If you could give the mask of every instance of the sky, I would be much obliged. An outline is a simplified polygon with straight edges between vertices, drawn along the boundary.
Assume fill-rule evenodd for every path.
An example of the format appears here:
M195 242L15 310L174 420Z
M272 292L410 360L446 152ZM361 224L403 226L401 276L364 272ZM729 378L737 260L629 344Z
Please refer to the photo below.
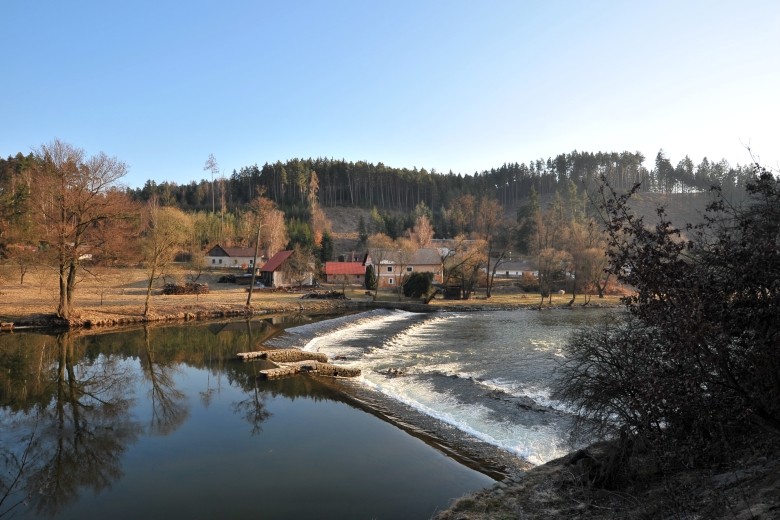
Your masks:
M149 180L182 184L211 178L203 166L212 153L225 177L243 167L297 158L322 157L465 174L577 151L640 151L649 169L661 148L674 165L687 154L697 165L703 157L749 165L752 155L764 165L780 170L780 1L706 1L422 0L204 1L3 0L0 21L0 156L26 154L57 138L94 154L102 151L127 163L130 171L122 182L137 189Z

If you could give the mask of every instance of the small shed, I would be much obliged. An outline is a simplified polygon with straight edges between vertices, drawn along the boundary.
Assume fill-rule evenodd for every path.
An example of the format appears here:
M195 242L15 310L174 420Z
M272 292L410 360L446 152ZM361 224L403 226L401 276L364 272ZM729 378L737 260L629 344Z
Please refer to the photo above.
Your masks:
M446 285L443 291L444 299L449 300L462 300L462 285Z
M303 276L302 280L293 280L288 278L285 272L284 265L290 258L293 254L292 250L281 251L272 256L260 269L262 283L267 287L287 287L295 285L300 281L302 281L302 285L313 285L314 275L312 268Z

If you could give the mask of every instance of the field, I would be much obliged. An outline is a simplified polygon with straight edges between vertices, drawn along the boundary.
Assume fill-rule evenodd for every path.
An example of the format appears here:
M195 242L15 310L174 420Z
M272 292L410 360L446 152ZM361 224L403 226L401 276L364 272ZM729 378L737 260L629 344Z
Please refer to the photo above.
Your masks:
M74 296L74 313L77 320L90 322L96 324L139 320L143 313L148 278L145 270L136 268L95 268L88 273L82 271ZM0 319L13 322L42 320L54 314L58 300L58 274L53 269L33 268L24 276L24 284L19 284L19 271L8 265L0 267ZM197 295L162 295L163 282L158 280L153 287L151 303L151 320L184 319L211 313L216 317L221 313L237 313L243 311L247 297L246 286L216 282L223 273L202 274L197 282L209 284L209 293ZM257 291L252 296L252 306L255 312L283 312L299 310L301 306L300 293ZM307 303L306 307L311 308L313 304Z

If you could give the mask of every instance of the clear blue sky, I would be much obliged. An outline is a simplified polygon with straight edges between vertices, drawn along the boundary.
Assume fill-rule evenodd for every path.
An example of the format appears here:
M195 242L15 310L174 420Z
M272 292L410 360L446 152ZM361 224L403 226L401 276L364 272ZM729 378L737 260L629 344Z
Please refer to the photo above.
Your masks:
M239 167L298 157L324 157L466 173L573 151L642 151L649 167L661 147L675 164L688 153L696 164L704 157L742 164L750 163L747 143L768 167L780 165L780 1L744 1L422 1L156 1L3 0L0 21L0 156L27 152L58 137L91 153L103 151L129 163L128 186L139 187L148 179L185 183L211 177L202 167L212 152L226 176Z

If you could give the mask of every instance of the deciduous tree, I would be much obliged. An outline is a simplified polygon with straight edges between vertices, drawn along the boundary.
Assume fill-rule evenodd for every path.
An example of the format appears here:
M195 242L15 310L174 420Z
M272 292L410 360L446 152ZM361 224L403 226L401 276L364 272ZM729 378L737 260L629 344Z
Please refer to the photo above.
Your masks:
M658 212L658 222L650 227L630 210L629 201L635 190L620 196L607 185L602 190L609 234L610 271L621 281L635 288L637 292L624 298L628 316L601 328L584 330L569 341L558 396L575 404L586 424L599 426L603 433L620 434L625 446L643 444L666 464L691 466L721 459L752 443L758 433L780 439L780 359L777 351L780 334L780 286L777 281L780 270L780 180L762 168L756 166L754 178L747 184L749 204L734 207L717 190L718 198L708 209L704 224L686 227L686 236L670 223L662 207Z
M418 248L427 248L431 245L434 235L434 229L428 217L424 215L421 215L417 217L412 233L412 238Z
M296 244L292 254L282 265L282 271L285 277L296 283L300 289L313 273L314 261L314 257L309 250Z
M144 308L144 316L148 316L150 309L150 302L153 284L158 275L173 261L175 254L184 248L191 228L191 220L188 215L177 209L168 207L160 207L157 199L154 195L147 204L145 215L146 225L142 237L142 251L147 270L147 290Z
M131 211L128 199L123 191L118 188L117 183L126 173L127 167L122 161L102 153L88 157L83 150L58 140L49 143L41 146L36 153L37 160L33 164L36 188L33 192L35 219L40 237L50 248L59 276L59 298L56 313L59 318L69 319L73 308L73 298L78 272L83 260L100 254L106 245L105 234L100 232L101 224L117 219L126 218Z

